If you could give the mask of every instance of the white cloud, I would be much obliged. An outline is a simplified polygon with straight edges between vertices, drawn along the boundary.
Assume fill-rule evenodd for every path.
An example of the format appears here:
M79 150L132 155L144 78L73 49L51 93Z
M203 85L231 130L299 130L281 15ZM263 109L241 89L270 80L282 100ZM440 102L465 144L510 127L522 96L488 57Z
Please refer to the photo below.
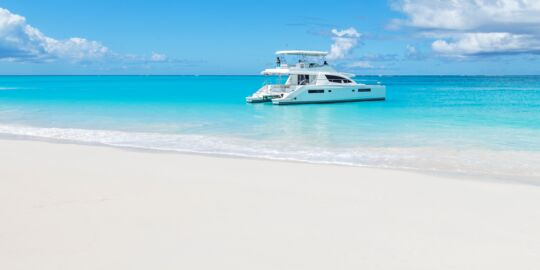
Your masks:
M168 60L168 59L166 55L154 52L153 52L150 58L151 61L156 62L163 62Z
M540 1L536 0L401 0L392 6L407 15L407 19L398 23L419 29L427 36L435 39L431 47L435 52L447 55L462 56L485 54L505 54L528 53L538 53L540 41ZM396 21L391 22L395 25Z
M408 44L407 46L406 44L406 55L409 56L413 56L417 54L417 49L413 46Z
M354 47L356 47L359 39L361 35L356 29L351 27L352 28L345 29L340 31L336 29L332 29L333 38L332 38L334 42L331 46L330 52L327 57L329 60L333 60L342 59L346 57Z
M82 38L72 38L65 40L58 40L47 36L37 29L26 23L25 17L12 13L6 9L0 8L0 59L4 59L22 61L43 61L57 59L64 59L74 61L79 61L92 60L104 57L109 53L109 49L98 42L89 40Z
M374 68L374 66L368 61L358 61L348 64L347 66L351 68L364 68L368 69L370 68Z
M104 46L100 43L96 41L92 41L82 38L71 38L66 40L60 41L51 39L47 52L50 54L59 58L63 58L73 60L79 60L77 61L86 60L98 59L106 56L110 52L108 48Z
M489 31L493 31L493 27L515 26L519 25L524 27L528 26L537 27L540 22L540 1L534 0L403 0L393 6L409 16L407 24L415 27L435 29L460 30L477 30L481 29Z
M540 51L540 41L529 35L519 35L507 33L466 33L458 36L449 42L445 40L436 40L432 45L432 49L436 52L449 55L471 55L480 54L501 53L503 52L510 53L536 52Z

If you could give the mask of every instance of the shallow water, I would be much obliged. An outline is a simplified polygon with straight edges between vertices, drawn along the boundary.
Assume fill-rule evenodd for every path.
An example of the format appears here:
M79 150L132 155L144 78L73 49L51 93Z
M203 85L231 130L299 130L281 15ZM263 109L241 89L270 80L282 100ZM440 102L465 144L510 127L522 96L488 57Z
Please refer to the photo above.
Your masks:
M383 102L371 102L284 106L273 106L269 104L246 104L243 98L259 88L266 79L260 76L2 76L0 80L0 134L13 135L152 149L206 153L379 167L402 168L491 176L519 180L527 179L540 182L540 77L532 76L490 77L442 76L356 77L358 82L383 84L387 86L387 100Z

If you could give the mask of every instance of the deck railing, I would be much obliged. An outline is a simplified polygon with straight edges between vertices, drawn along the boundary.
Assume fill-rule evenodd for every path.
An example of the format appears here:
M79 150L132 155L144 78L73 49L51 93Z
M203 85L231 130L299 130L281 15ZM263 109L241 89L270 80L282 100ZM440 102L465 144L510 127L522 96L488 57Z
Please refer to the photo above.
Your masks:
M265 85L258 90L257 93L285 93L293 91L295 88L296 90L296 86L292 85L276 85L278 84L273 85L267 84L269 85Z

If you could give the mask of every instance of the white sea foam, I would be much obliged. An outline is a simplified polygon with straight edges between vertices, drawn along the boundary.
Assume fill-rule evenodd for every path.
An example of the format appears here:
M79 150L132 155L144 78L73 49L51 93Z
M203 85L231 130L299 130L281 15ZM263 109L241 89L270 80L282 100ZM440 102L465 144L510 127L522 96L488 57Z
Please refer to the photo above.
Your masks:
M281 160L289 160L319 163L408 169L489 176L515 180L527 181L540 184L540 153L525 151L501 151L482 149L456 150L450 147L441 148L417 147L390 147L328 148L320 147L304 146L284 141L261 141L249 139L203 135L130 132L106 130L94 130L63 128L48 128L8 125L0 125L0 134L33 138L48 139L81 143L93 143L113 146L155 150L160 150L207 154L213 154Z

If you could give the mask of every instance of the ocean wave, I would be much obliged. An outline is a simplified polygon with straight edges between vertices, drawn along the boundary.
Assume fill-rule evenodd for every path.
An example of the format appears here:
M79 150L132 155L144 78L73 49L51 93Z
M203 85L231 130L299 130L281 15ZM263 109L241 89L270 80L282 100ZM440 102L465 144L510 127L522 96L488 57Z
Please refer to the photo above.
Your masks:
M333 147L318 147L301 145L289 140L278 141L260 140L221 136L193 134L174 134L83 129L38 127L7 125L0 125L0 134L78 143L99 144L120 147L190 153L225 155L231 156L296 161L317 163L404 169L449 173L457 173L465 175L476 175L540 183L540 153L531 151L520 151L477 149L460 150L450 147L357 147L353 148Z

